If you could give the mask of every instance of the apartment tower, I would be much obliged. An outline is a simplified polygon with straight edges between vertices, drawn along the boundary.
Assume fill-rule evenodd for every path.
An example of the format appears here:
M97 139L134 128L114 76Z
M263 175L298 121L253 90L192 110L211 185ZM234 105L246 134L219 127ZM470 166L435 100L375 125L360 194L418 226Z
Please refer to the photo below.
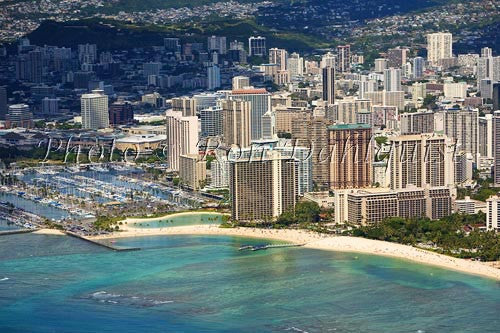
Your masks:
M372 152L371 137L372 133L371 126L367 124L339 124L328 127L328 137L329 151L331 155L329 171L330 177L330 189L362 188L371 186L372 182Z

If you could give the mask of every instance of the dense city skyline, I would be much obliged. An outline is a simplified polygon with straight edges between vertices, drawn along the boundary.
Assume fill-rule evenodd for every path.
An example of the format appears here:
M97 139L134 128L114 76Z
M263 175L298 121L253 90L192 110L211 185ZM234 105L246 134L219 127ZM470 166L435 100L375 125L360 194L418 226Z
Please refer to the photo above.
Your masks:
M436 1L360 0L349 2L325 1L169 0L40 0L0 2L0 253L0 331L135 331L209 332L278 331L322 332L332 329L342 331L454 331L487 332L497 327L500 295L494 282L500 279L500 51L498 47L499 4L491 0ZM70 307L76 314L64 315Z

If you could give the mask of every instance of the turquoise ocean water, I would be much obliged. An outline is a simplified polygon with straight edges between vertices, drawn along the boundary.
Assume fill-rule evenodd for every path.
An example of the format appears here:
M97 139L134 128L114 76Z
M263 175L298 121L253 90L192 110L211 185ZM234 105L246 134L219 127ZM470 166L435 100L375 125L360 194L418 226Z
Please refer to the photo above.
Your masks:
M256 244L266 242L232 237L198 236L141 237L118 240L116 245L138 247L143 250L131 252L112 252L66 236L23 234L0 237L0 332L381 332L498 332L500 325L500 284L495 281L383 257L295 248L276 249L253 252L237 251L240 244Z

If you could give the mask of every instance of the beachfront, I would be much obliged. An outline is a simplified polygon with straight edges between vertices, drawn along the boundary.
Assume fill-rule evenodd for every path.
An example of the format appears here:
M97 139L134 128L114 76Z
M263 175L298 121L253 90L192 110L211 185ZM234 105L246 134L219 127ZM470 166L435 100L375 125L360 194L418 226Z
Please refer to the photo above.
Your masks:
M261 229L240 227L236 228L222 228L217 225L199 225L156 228L135 228L125 225L121 227L122 231L106 235L102 235L88 238L94 240L113 239L118 238L163 235L217 235L247 237L285 241L289 243L302 244L307 248L343 252L353 252L385 256L409 260L424 264L438 266L444 268L494 279L500 280L500 270L485 263L455 258L405 245L356 237L338 236L331 236L303 230L281 229Z

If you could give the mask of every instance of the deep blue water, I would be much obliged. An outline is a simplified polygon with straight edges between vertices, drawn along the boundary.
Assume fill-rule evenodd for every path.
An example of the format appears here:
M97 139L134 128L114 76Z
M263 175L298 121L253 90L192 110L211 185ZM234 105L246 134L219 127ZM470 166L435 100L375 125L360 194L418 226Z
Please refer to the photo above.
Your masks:
M25 234L0 237L0 332L292 332L296 331L323 332L497 332L500 325L500 283L491 280L383 257L295 248L276 249L253 252L238 251L239 245L262 243L266 241L216 236L182 236L130 238L117 241L116 245L143 248L134 252L112 252L66 236Z

